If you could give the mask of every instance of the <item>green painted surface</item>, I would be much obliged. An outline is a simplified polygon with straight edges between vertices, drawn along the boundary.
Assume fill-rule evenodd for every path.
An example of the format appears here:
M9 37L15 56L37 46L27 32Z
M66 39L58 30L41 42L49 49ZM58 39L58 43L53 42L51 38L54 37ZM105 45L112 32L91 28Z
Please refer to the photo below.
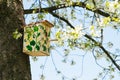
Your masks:
M24 50L27 51L34 51L32 52L39 51L44 51L46 53L50 52L49 51L49 46L50 42L49 44L50 34L50 30L48 29L51 29L42 25L37 25L39 26L35 25L34 25L30 27L26 27L24 30Z

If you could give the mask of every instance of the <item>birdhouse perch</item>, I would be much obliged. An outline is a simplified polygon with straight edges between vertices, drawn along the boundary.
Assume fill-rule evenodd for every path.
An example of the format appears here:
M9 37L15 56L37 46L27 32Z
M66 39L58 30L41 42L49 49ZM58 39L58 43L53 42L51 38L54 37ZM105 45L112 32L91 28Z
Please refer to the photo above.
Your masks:
M32 23L27 25L27 26L24 27L24 31L23 46L23 52L31 56L49 56L50 46L50 31L53 26L53 24L52 24L46 20L44 20L44 21Z

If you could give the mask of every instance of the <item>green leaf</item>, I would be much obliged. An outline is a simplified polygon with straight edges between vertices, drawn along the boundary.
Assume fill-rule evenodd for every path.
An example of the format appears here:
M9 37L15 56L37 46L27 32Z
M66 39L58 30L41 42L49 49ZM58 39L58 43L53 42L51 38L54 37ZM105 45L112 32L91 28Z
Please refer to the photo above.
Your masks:
M39 27L38 29L38 26L34 26L34 30L35 32L38 31Z
M17 39L22 37L22 34L16 29L14 33L13 31L13 38Z
M30 51L32 51L32 47L29 45L25 47Z
M32 28L28 27L25 29L26 34L27 33L29 33L33 32Z
M38 33L37 36L38 38L40 35L40 33Z
M47 41L50 39L47 37L46 40Z
M30 45L34 46L36 43L33 39L30 43Z
M44 14L38 14L38 18L41 19L45 18L44 17Z
M40 24L40 29L44 30L44 27L41 25Z
M48 52L50 52L50 48L48 48Z
M37 49L38 52L40 49L40 48L37 44L35 48Z
M33 38L37 37L35 36L37 35L33 34Z
M45 76L43 75L41 75L40 80L45 80Z
M44 44L47 44L47 41L45 39Z
M41 45L40 41L38 41L37 44L40 45Z
M27 36L28 40L30 39L31 35L32 34L28 34Z
M44 33L47 38L47 33L45 29L44 32Z
M48 37L50 37L50 32L48 32Z
M46 51L46 46L43 45L42 48L43 46L43 51Z
M75 61L72 60L71 63L71 65L75 65L76 64Z
M58 71L56 72L59 74L62 72Z
M36 57L32 57L33 61L37 61L39 59Z

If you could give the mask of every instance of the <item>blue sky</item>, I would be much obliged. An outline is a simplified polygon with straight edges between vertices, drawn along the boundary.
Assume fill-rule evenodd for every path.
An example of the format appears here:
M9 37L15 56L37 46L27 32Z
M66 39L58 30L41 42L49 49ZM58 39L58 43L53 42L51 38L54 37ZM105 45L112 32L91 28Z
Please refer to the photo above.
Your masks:
M45 80L62 80L61 77L61 75L56 73L55 66L56 64L57 69L61 71L64 75L70 78L75 77L76 78L78 79L76 80L92 80L97 77L98 73L103 70L97 65L96 65L95 61L91 52L89 52L85 55L83 64L82 65L83 57L79 56L77 56L73 55L69 57L69 60L74 59L76 63L76 65L70 66L70 62L64 63L62 62L63 58L58 54L63 54L63 53L59 48L58 51L52 50L50 54L51 54L50 56L46 57L39 57L38 61L33 61L30 56L31 69L32 75L32 80L40 80L40 77L42 73L42 71L45 76ZM109 41L113 41L115 44L114 48L115 47L118 47L119 49L120 41L120 34L115 32L115 31L111 29L113 28L107 28L105 32L105 34L106 34L104 39L106 40L105 42ZM34 1L35 0L24 0L24 7L25 9L29 9L31 5ZM27 24L31 22L32 21L31 19L31 15L30 15L26 17L26 22ZM75 50L77 51L72 51L71 53L79 54L83 54L83 51L79 50ZM45 65L44 71L43 72L41 68L40 70L40 66L44 64L46 60L47 57L47 61ZM118 80L120 79L120 75L116 75L115 79L112 80ZM100 61L100 62L104 67L105 63L105 62L102 61L104 60ZM53 57L55 65L53 64L51 56L52 57ZM112 40L111 37L114 37ZM52 43L54 43L53 41ZM70 80L72 79L68 79ZM99 80L101 80L100 78Z

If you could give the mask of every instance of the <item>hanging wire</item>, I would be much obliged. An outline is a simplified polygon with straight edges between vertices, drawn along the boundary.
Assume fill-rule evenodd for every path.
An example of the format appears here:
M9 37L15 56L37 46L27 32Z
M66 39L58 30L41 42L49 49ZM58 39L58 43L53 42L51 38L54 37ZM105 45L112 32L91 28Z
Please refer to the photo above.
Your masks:
M39 4L39 13L40 15L41 7L41 0L38 0Z
M39 15L43 14L41 12L41 8L42 0L38 0L39 4L39 11L38 15ZM41 17L40 19L42 20ZM39 21L39 18L38 19Z

